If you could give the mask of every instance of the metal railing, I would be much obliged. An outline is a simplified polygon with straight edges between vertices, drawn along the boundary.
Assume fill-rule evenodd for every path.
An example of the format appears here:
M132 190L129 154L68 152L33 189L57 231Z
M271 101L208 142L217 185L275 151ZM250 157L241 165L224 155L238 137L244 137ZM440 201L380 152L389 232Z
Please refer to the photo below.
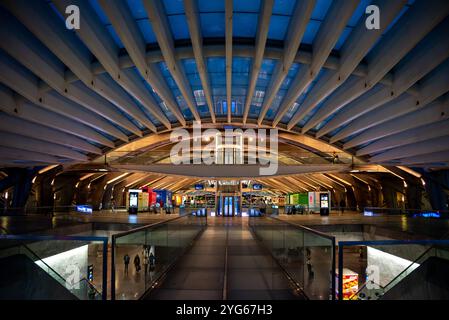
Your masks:
M250 218L249 225L255 235L266 247L288 276L301 290L307 298L321 300L335 300L335 291L336 283L335 276L336 264L335 237L329 235L306 227L281 220L275 217L267 217L265 218ZM319 281L313 281L319 278Z
M70 292L80 299L83 299L89 296L89 290L93 290L96 296L100 293L102 301L107 299L107 266L108 244L108 237L102 237L81 236L35 235L0 235L0 243L2 243L2 247L0 249L0 253L4 257L17 253L23 253L22 248L26 250L27 256L31 258L34 262L39 261L38 265L47 273L60 284L69 289ZM30 246L42 246L47 243L53 241L59 244L64 241L87 244L94 242L102 242L102 287L101 292L91 283L84 277L81 277L76 283L69 282L59 273L39 256ZM85 290L79 288L84 285Z
M127 231L112 235L111 258L111 300L122 299L126 300L140 298L156 286L158 282L185 252L188 248L207 226L207 215L203 216L196 216L190 212L183 215L170 219ZM132 284L132 288L129 288L129 273L134 273L135 279L140 279ZM140 262L143 262L144 270L140 270ZM128 263L125 263L125 256L129 256ZM117 282L121 283L117 288L116 284ZM122 275L118 279L118 273ZM119 256L124 258L118 259ZM129 266L131 263L131 271Z
M441 218L449 218L449 210L433 210L431 209L427 210L421 209L399 208L394 208L372 207L365 207L363 213L366 216L371 216L394 215L405 215L411 217L418 217Z
M423 259L428 257L430 251L436 246L441 246L448 252L449 240L380 240L376 241L338 241L338 282L337 291L339 300L360 298L367 299L367 294L359 298L358 293L362 291L364 287L370 286L369 290L373 290L373 296L377 299L397 284L419 266L418 261L423 262ZM367 276L367 281L358 289L353 292L347 288L343 288L343 277L345 249L354 248L359 248L364 247L373 248L384 253L381 254L385 255L384 259L388 259L391 256L399 257L404 265L402 269L396 266L399 271L395 274L391 272L391 264L388 268L378 264L374 265L367 261L367 269L375 268L378 277L378 281L374 281ZM411 252L415 252L417 247L424 248L424 251L419 254L418 258L406 259L405 255ZM449 251L445 257L449 260ZM424 247L425 246L430 246L430 248Z

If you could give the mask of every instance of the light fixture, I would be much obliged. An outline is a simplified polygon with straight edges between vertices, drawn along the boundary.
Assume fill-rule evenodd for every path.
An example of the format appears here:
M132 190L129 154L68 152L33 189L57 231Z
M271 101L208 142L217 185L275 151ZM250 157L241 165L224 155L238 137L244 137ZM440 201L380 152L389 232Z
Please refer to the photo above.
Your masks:
M405 180L403 181L404 187L405 188L409 187L408 186Z
M5 192L5 199L8 199L8 192Z
M32 180L32 184L34 184L36 180L37 176L35 176Z
M421 178L422 185L425 186L426 184L423 178Z

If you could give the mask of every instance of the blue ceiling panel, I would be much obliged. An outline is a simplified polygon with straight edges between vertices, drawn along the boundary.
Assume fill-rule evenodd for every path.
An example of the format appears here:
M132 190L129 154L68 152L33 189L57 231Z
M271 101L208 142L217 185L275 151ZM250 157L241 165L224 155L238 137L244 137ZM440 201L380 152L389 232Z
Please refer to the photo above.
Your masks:
M109 25L110 23L110 22L106 15L101 8L97 0L89 0L89 2L91 6L100 19L103 25ZM58 12L59 14L59 11Z
M137 20L137 24L143 36L146 43L156 43L157 41L157 39L154 33L151 25L148 19Z
M334 49L336 50L340 50L346 40L349 36L353 28L347 27L346 26L340 35L340 36L336 44L335 45Z
M273 11L272 11L274 15L292 15L296 4L296 0L275 0L274 3L273 7Z
M166 14L169 15L184 14L185 11L184 8L183 0L163 0L163 2L165 9Z
M233 37L249 37L254 38L256 37L258 21L258 13L234 13L233 18Z
M259 0L255 0L251 1L234 1L233 4L233 8L235 12L248 12L257 13L260 11L261 1Z
M120 48L124 48L124 46L123 44L112 25L107 25L106 28L113 39L116 45Z
M284 40L288 27L290 19L290 17L288 16L272 15L270 21L269 29L268 34L268 39L280 40Z
M314 20L310 20L307 26L303 36L300 43L313 44L314 39L319 30L320 26L322 22L320 21Z
M147 13L143 5L142 0L126 0L131 12L135 20L144 19L148 18Z
M186 17L183 13L179 15L172 15L168 16L168 23L169 23L172 34L175 40L182 39L190 39L190 35Z
M225 2L222 0L198 0L198 6L199 12L224 12L225 10Z
M225 16L224 12L219 13L200 13L200 20L202 32L203 37L225 37Z
M327 13L329 8L331 5L333 1L331 0L317 0L314 9L311 16L311 19L323 21Z
M354 27L358 24L357 23L362 16L365 15L365 11L367 6L369 6L372 1L373 0L360 0L360 2L358 6L351 17L347 24L348 26L353 28Z

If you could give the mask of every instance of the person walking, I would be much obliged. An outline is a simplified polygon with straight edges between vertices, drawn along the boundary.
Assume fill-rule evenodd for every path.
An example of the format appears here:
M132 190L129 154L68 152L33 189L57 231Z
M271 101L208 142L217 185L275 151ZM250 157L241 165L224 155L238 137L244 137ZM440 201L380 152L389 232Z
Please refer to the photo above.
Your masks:
M145 272L145 276L148 272L149 258L147 254L146 249L145 249L143 257L143 263Z
M312 267L311 258L309 257L307 257L307 259L306 263L309 276L309 278L313 278L314 276L313 268Z
M130 258L128 254L125 254L124 259L125 270L124 271L125 275L128 275L128 268L130 260Z
M134 263L136 272L139 272L141 268L140 263L140 258L139 254L136 254L135 258L134 259Z
M150 271L153 271L155 267L155 263L156 259L153 253L154 252L151 252L149 258Z
M341 199L340 204L341 215L342 213L343 215L346 205L345 200L343 199Z

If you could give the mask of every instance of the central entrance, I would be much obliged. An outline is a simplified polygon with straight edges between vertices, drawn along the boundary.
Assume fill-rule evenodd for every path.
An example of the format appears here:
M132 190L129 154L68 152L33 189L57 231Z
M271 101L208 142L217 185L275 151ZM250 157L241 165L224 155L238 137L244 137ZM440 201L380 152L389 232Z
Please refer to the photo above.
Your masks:
M223 181L217 181L216 198L216 215L219 216L229 217L236 216L241 216L241 182L233 180L227 180Z
M216 198L218 198L216 211L218 216L226 216L224 217L233 216L241 216L241 202L240 195L238 195L231 193L222 193Z

